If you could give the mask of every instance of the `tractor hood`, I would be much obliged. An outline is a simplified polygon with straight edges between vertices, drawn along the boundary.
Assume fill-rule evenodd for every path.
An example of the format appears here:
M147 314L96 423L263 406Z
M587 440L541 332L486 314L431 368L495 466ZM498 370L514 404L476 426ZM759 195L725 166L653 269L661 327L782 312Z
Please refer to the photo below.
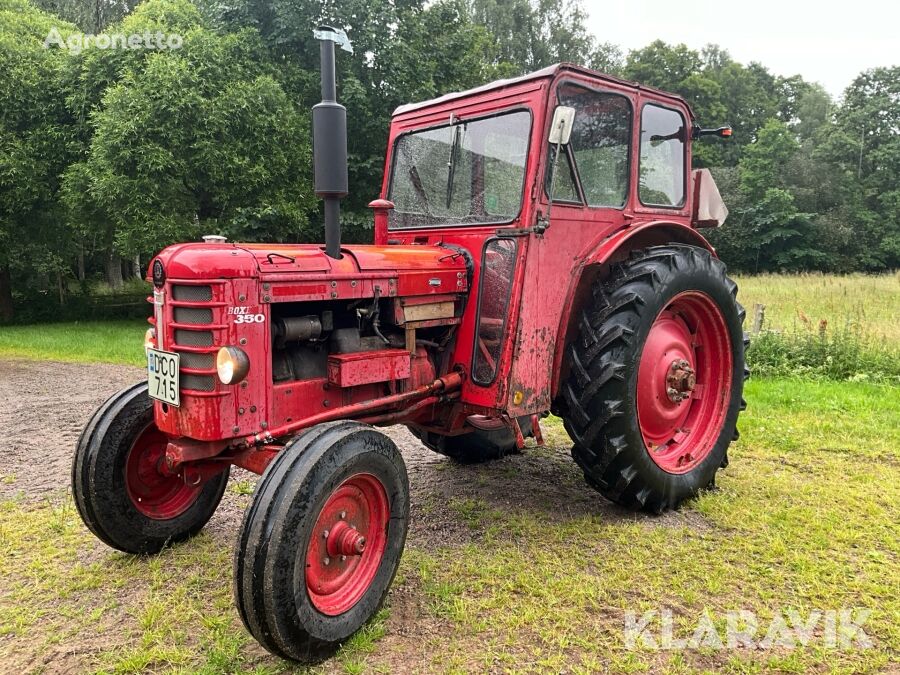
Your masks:
M352 276L392 276L407 273L421 274L454 272L464 282L457 287L440 289L445 292L455 292L465 287L466 277L466 260L458 251L437 246L390 246L356 245L342 246L340 259L329 258L320 245L193 243L173 245L163 250L152 262L148 271L148 280L153 281L157 260L161 264L165 279L211 279L263 277L277 281L281 275Z

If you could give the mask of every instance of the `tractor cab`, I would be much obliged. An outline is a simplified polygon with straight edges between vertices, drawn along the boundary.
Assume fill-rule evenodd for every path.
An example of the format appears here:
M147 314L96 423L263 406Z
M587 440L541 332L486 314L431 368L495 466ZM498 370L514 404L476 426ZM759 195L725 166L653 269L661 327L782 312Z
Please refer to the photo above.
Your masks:
M493 415L520 417L552 409L567 370L563 357L584 295L626 249L660 243L681 242L710 248L696 228L720 225L727 214L708 170L691 171L691 140L705 134L730 135L730 129L700 130L687 103L680 97L600 74L572 64L559 64L534 73L396 109L391 125L382 199L376 203L375 244L453 247L471 259L473 293L459 329L453 360L471 375L463 382L460 402Z

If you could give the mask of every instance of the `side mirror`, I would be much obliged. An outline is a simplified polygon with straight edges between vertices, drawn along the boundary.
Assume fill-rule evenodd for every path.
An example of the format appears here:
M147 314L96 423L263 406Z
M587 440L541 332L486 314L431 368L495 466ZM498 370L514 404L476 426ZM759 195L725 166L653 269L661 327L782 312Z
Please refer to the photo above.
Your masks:
M549 134L549 143L557 145L565 145L569 143L575 115L575 108L564 106L558 106L555 108Z
M534 228L536 234L540 237L550 224L550 214L553 202L557 168L561 147L569 143L575 116L575 109L567 106L557 106L554 111L548 138L549 144L557 147L550 168L550 187L548 193L549 202L546 215L540 217Z
M693 139L697 139L704 136L716 136L722 138L730 138L733 134L733 130L731 126L724 126L717 128L702 128L698 126L694 126L692 136Z

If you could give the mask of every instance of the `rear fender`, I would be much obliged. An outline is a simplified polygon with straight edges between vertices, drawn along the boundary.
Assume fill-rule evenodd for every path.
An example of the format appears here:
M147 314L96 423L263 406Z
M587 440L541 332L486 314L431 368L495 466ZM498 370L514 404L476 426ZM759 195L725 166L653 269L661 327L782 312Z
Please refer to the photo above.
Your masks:
M683 243L704 248L715 255L715 251L706 239L691 227L670 221L652 221L634 225L616 232L599 243L593 244L585 255L576 264L567 293L565 306L570 310L561 317L554 357L551 399L556 400L561 382L566 378L564 354L577 333L578 317L594 283L607 277L613 263L627 259L631 251L649 246L668 244L674 242Z

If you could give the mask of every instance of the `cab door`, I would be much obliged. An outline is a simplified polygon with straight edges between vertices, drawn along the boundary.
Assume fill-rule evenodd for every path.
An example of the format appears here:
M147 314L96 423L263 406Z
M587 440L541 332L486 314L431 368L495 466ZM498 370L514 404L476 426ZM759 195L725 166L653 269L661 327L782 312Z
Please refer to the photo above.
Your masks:
M555 342L563 316L568 316L569 308L564 306L566 294L579 261L601 241L630 220L631 175L635 100L633 93L610 84L567 78L557 82L550 95L546 117L548 127L556 105L570 106L576 110L570 141L555 158L557 147L544 143L546 158L538 189L539 216L548 225L543 234L531 233L526 258L526 269L509 391L508 412L516 416L549 410ZM553 191L552 208L548 196Z

